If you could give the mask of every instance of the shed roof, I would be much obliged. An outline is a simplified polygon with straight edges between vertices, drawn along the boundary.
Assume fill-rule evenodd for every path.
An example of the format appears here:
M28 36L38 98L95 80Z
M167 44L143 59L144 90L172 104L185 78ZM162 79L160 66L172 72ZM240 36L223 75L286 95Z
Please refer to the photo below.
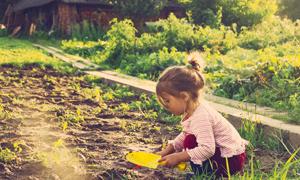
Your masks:
M55 1L60 2L68 3L85 4L105 5L109 5L109 3L107 1L103 0L19 0L18 2L14 4L14 11L18 11L23 10L29 8L41 6L48 4Z

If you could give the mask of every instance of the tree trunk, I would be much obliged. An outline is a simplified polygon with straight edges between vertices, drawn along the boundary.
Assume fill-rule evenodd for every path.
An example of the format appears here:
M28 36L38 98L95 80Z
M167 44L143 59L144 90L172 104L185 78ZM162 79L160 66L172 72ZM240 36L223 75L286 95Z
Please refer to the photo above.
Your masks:
M13 17L14 19L12 7L13 6L9 5L8 6L4 14L4 18L2 19L4 19L4 23L7 28L10 28L13 23Z
M76 7L76 5L60 3L59 5L58 3L58 30L63 34L67 35L71 35L72 33L72 26L77 23L79 18L78 13Z

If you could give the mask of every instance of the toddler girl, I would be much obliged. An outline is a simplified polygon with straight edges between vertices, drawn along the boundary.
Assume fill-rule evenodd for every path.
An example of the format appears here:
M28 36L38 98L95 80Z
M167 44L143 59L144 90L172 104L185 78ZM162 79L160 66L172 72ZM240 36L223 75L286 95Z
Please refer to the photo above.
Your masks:
M182 115L181 123L183 130L174 140L170 142L166 148L159 153L162 157L160 161L165 161L165 166L172 167L183 161L190 161L192 169L195 174L200 174L204 173L221 177L228 177L228 172L230 175L242 172L246 157L245 148L248 142L240 137L237 131L222 115L215 110L206 102L202 98L201 91L205 85L204 78L200 71L203 66L202 59L198 52L193 52L188 57L188 66L176 66L168 68L163 72L159 79L156 88L157 98L164 108L175 115Z

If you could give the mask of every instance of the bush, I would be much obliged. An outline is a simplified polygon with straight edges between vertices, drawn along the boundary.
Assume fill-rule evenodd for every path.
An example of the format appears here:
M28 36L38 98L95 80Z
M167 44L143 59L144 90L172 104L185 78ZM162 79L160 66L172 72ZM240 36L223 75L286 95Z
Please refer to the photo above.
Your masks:
M156 23L156 27L154 29L157 33L161 33L159 34L160 39L164 41L169 48L174 47L180 51L188 51L194 48L195 48L195 44L196 38L194 35L194 26L186 21L186 19L179 19L173 14L172 14L165 20L161 20Z
M230 25L234 23L236 23L239 27L246 26L248 27L253 25L258 24L263 20L268 17L275 14L277 11L277 4L276 0L218 0L217 5L221 6L222 8L222 22L226 25Z
M86 41L86 42L75 40L64 40L60 43L62 44L61 47L64 51L68 53L78 55L87 58L94 56L98 53L97 52L101 51L104 49L105 43L104 41L98 40L97 42L93 41Z
M155 80L164 69L172 65L179 65L184 63L185 59L186 53L179 52L174 48L172 48L169 52L168 48L164 48L162 49L157 52L149 54L145 54L141 55L137 54L130 54L125 56L120 65L120 69L124 72L142 78L146 78Z
M230 27L221 26L220 29L213 29L209 27L197 27L199 28L195 31L196 41L195 45L196 44L198 48L203 50L206 49L210 49L212 53L216 53L221 52L222 54L226 54L229 50L234 49L237 45L238 42L236 33L229 28Z
M142 37L137 38L136 43L134 47L134 52L137 53L142 54L146 54L156 52L166 46L166 42L161 33L151 33L153 34L148 33L144 33L140 36Z
M216 95L238 100L243 101L252 102L261 105L272 107L281 110L286 110L290 112L292 117L298 116L299 112L297 109L299 106L297 102L300 90L300 67L299 63L300 58L299 45L294 47L294 50L287 51L286 53L280 50L282 46L263 49L257 51L238 48L230 51L225 55L209 54L206 70L208 82Z
M131 75L149 79L156 80L161 72L166 68L173 65L181 65L185 63L186 52L193 50L202 50L207 63L205 70L207 83L212 90L214 94L237 100L251 102L272 107L277 109L290 111L291 117L295 117L299 115L299 104L295 102L299 99L300 53L300 45L299 41L300 33L298 24L286 19L283 20L277 17L273 17L252 28L244 28L240 34L237 33L237 28L235 24L230 27L221 25L219 28L204 27L191 24L186 19L178 19L172 13L167 19L148 24L147 32L136 37L137 32L130 20L119 21L115 19L105 37L105 44L101 41L97 42L90 42L82 43L80 48L77 47L79 42L64 42L65 50L85 56L89 56L97 62Z
M101 39L104 35L104 29L99 26L95 26L95 25L85 20L78 24L73 25L71 33L71 37L79 40L88 41Z
M294 20L300 19L300 13L299 9L300 5L300 1L298 0L280 0L280 5L281 9L280 10L280 14L284 16L288 16L290 18Z
M135 35L137 31L134 26L132 21L127 19L126 19L122 21L118 21L117 19L113 19L111 22L111 27L108 31L105 37L106 37L107 41L104 54L100 59L105 61L113 67L119 67L121 60L126 54L131 53L132 50L135 45L136 41L136 37Z
M274 16L268 20L263 22L262 23L257 25L251 29L244 29L241 33L239 37L239 46L244 48L253 49L257 50L260 49L285 43L289 41L300 40L300 24L287 19L283 19Z
M178 0L183 3L192 14L192 17L195 23L202 25L208 25L212 27L218 27L222 23L229 26L235 23L240 27L245 26L251 26L259 23L265 18L276 13L277 9L277 4L276 0Z
M215 52L220 51L221 53L225 53L229 50L234 48L237 44L236 33L228 27L222 26L218 29L207 27L196 26L192 24L188 23L186 19L178 19L175 15L171 14L166 20L161 20L155 23L156 24L151 24L150 32L155 35L151 36L156 38L156 42L160 42L160 46L161 45L165 44L166 47L170 48L174 47L180 51L187 51L203 49L209 48Z
M0 25L0 37L3 37L8 35L8 32L6 28L1 29L1 23Z

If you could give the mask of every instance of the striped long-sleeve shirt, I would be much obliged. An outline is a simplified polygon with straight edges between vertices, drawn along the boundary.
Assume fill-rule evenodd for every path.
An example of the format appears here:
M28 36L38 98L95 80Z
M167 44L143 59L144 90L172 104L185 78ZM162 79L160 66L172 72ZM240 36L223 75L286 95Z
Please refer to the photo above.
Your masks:
M207 102L203 101L197 108L191 116L181 122L183 130L174 140L170 142L174 147L176 151L183 151L183 142L187 134L193 134L196 138L198 146L192 149L185 149L195 164L200 164L214 155L216 146L220 148L222 158L223 157L231 157L243 153L248 142L240 137L240 136L236 129L219 113L215 110L209 106Z

